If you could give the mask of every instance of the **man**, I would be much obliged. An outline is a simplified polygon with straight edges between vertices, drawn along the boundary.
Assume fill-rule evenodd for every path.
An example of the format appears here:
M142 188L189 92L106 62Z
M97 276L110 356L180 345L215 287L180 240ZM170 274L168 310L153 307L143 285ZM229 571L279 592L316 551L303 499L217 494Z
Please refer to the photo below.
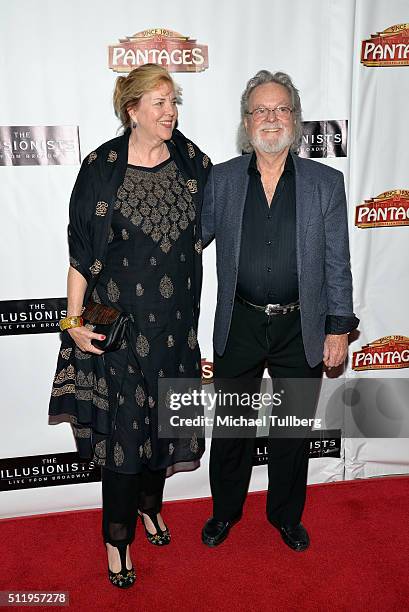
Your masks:
M266 365L272 378L312 379L319 383L323 367L332 368L344 362L347 353L348 335L359 323L352 311L352 283L350 271L346 203L343 174L318 162L300 158L296 154L301 138L301 106L298 92L287 74L261 70L249 81L241 99L242 125L247 141L243 148L250 153L213 167L206 188L202 216L202 232L204 245L216 238L218 284L218 295L214 329L214 376L216 381L224 379L253 380L259 385ZM268 471L267 518L279 531L285 543L295 551L305 550L309 544L308 533L301 523L306 491L309 439L304 437L270 437L268 444ZM216 546L226 538L232 525L240 518L251 474L254 437L223 439L213 437L210 460L210 480L213 498L213 516L202 529L202 541L209 546ZM317 398L317 393L308 400L307 412L311 413Z

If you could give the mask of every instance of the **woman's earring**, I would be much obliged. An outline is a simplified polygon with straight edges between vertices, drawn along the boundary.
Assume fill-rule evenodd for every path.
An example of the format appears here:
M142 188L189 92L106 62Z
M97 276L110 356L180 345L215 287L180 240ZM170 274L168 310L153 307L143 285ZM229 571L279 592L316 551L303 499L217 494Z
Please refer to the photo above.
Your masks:
M137 123L136 121L132 121L132 129L135 129L137 127Z

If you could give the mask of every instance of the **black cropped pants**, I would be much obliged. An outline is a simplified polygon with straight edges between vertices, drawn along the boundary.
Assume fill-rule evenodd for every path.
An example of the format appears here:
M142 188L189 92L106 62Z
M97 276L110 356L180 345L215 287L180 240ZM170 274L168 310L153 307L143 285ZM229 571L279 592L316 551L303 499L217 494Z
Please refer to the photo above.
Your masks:
M102 530L104 542L114 546L118 544L129 544L134 541L138 510L144 513L156 514L160 512L162 507L163 492L166 475L166 469L156 471L152 471L146 468L141 472L136 474L122 474L102 467L102 487L103 507Z

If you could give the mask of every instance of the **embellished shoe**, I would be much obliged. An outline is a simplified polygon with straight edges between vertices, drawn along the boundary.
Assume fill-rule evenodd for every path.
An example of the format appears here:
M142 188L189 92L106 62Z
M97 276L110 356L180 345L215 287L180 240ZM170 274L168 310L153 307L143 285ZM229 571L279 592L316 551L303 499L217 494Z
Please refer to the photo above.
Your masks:
M138 513L141 518L145 531L146 536L149 542L154 545L161 546L166 545L170 543L171 537L168 527L165 524L165 529L161 530L160 526L159 526L156 514L148 512L144 512L138 511ZM144 514L148 516L152 522L156 530L156 534L151 534L148 530L145 523Z
M117 544L116 548L117 548L120 556L121 568L119 572L112 572L108 566L108 576L111 583L115 586L123 589L131 587L135 582L136 578L136 574L134 568L132 567L128 570L126 566L126 556L127 544Z

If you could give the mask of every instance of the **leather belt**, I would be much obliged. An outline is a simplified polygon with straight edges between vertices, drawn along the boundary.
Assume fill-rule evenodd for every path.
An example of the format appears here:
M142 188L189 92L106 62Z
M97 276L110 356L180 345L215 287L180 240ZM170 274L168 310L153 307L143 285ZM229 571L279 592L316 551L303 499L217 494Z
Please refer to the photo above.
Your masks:
M278 304L268 304L264 306L256 305L246 300L237 294L235 295L237 301L251 308L264 313L269 316L279 315L280 314L284 315L290 312L300 309L300 305L299 301L298 301L284 305Z

